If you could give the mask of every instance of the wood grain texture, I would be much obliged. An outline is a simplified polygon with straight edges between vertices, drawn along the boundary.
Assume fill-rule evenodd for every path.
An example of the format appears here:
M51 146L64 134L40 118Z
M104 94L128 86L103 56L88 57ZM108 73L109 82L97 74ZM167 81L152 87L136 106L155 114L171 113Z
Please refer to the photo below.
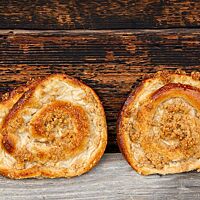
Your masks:
M116 121L118 113L125 100L130 92L140 81L145 74L152 73L162 69L174 69L181 68L189 72L193 70L199 70L200 56L200 34L199 29L194 29L190 30L186 29L172 30L168 30L153 30L107 31L13 31L0 31L0 92L5 92L25 82L30 78L53 73L66 73L83 81L93 88L100 97L104 105L107 117L109 138L107 152L115 152L119 150L116 144Z
M169 1L159 0L109 0L79 1L75 0L64 1L60 0L38 1L40 0L32 1L1 1L0 6L0 28L3 29L7 28L12 29L16 28L19 29L112 29L145 28L161 28L184 27L200 27L200 4L199 0L173 0Z
M127 199L142 200L153 199L159 200L176 199L180 200L193 199L200 199L200 193L199 187L200 183L200 174L196 172L185 173L181 174L161 176L157 175L153 175L144 177L136 173L127 163L122 157L121 154L105 154L98 166L88 173L79 177L68 179L44 179L38 180L34 179L22 180L11 180L0 176L0 198L3 200L9 200L13 199L17 200L46 199L50 200L55 199L104 199L123 200Z

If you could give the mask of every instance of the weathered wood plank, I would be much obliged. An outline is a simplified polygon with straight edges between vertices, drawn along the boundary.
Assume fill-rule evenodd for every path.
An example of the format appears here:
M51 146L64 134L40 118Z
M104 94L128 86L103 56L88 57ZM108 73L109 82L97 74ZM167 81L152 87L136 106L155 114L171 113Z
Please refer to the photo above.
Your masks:
M6 31L0 31L0 92L5 92L12 88L25 82L31 77L42 76L46 74L57 73L66 73L84 81L97 92L105 107L107 117L109 134L109 143L107 152L114 152L118 151L116 143L116 123L117 115L124 101L131 90L136 86L143 75L154 72L161 69L175 69L180 67L189 72L195 69L199 71L200 55L200 33L199 29L194 29L190 30L184 29L178 30L154 30L144 31L140 30L130 31L16 31L12 32Z
M165 1L161 0L107 0L79 1L74 0L64 1L59 0L41 1L36 1L1 1L0 6L0 28L3 29L7 28L11 29L15 28L20 29L107 29L140 28L161 28L184 27L200 27L200 4L199 0L186 0L182 1L178 0Z
M196 172L185 173L181 174L161 176L157 175L153 175L145 177L138 174L132 169L122 157L121 154L105 154L99 164L90 172L82 176L70 179L45 179L37 180L33 179L25 180L11 180L0 176L0 196L2 200L17 199L15 200L28 199L81 199L106 199L121 200L130 199L139 200L154 199L158 200L177 199L183 200L186 199L199 199L200 195L199 184L200 186L200 174Z

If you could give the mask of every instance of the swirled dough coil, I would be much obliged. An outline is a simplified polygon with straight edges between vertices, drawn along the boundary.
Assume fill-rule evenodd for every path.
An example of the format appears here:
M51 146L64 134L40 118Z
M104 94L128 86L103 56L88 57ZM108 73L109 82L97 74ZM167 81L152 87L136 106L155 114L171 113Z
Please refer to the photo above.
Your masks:
M103 154L107 143L107 131L105 115L100 100L92 89L79 81L66 75L57 74L48 76L39 80L32 84L28 91L25 91L21 98L17 101L5 116L2 121L1 129L0 174L13 178L50 177L48 178L63 177L70 177L80 175L88 171L99 161Z
M123 107L118 120L118 130L117 137L119 146L122 152L129 163L137 172L144 175L155 174L164 174L186 172L186 171L197 170L200 168L200 79L199 72L194 72L190 75L180 71L176 72L171 72L163 71L155 74L154 76L144 80L138 88L130 94Z

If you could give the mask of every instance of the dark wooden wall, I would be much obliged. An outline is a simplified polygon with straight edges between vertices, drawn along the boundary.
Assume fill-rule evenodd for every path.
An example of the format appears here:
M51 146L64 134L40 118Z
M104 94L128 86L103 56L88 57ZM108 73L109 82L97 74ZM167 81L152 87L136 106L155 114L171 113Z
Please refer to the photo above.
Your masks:
M200 60L200 0L195 0L187 1L179 0L165 1L147 0L131 1L113 0L103 1L95 0L91 2L87 1L62 1L53 0L49 1L0 1L0 92L3 93L25 82L31 77L41 76L53 73L66 73L84 81L96 91L103 103L107 115L109 139L108 143L107 152L119 152L118 148L116 144L116 123L117 115L124 101L129 93L140 81L143 75L165 69L172 69L181 68L189 72L193 70L199 70Z
M79 0L36 0L32 1L28 0L24 1L25 0L16 1L18 0L1 0L0 5L1 28L34 29L117 29L148 28L167 28L200 27L200 20L199 22L200 14L200 0L95 0L91 1Z

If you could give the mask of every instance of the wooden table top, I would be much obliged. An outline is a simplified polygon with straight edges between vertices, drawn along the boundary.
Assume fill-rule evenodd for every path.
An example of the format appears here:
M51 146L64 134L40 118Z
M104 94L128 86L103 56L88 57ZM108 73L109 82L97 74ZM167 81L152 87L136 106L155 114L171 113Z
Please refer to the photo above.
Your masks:
M158 176L160 175L153 175L145 177L138 174L130 167L120 153L108 154L104 155L99 164L90 172L79 177L68 179L42 179L10 180L0 176L0 199L11 200L51 200L57 199L60 200L70 199L83 200L100 200L104 199L119 200L194 200L200 198L200 192L199 187L200 173L193 172L174 175Z
M135 88L141 80L143 75L153 73L159 70L168 69L174 70L180 68L188 72L195 70L199 71L200 67L200 0L173 0L169 1L159 0L95 0L91 2L70 0L68 1L50 0L48 1L1 1L0 8L0 92L4 93L25 82L30 78L55 73L65 73L70 75L83 81L90 86L96 91L103 103L106 113L108 125L108 144L106 152L111 153L118 153L119 151L116 141L116 122L118 113L120 109L131 90ZM6 186L2 184L9 182L2 178L0 182L5 199L10 196ZM177 186L177 181L173 187L179 187L179 192L186 191L185 187ZM156 183L146 181L158 188L160 182ZM53 183L46 181L50 188L54 187ZM141 192L146 199L146 195L145 190L137 190ZM165 195L164 189L159 195ZM59 196L59 200L65 197L63 192L63 196ZM141 179L143 184L146 184L145 179ZM133 178L131 181L141 181ZM34 193L37 197L37 192L35 189ZM126 173L126 168L124 165L124 172ZM21 186L26 182L20 182ZM20 197L15 195L14 197L21 199ZM91 183L96 185L95 181ZM119 185L119 194L121 194ZM124 190L124 194L128 191ZM75 197L69 195L70 198ZM143 199L142 195L139 199ZM112 187L113 182L109 187ZM84 187L85 182L81 187Z

